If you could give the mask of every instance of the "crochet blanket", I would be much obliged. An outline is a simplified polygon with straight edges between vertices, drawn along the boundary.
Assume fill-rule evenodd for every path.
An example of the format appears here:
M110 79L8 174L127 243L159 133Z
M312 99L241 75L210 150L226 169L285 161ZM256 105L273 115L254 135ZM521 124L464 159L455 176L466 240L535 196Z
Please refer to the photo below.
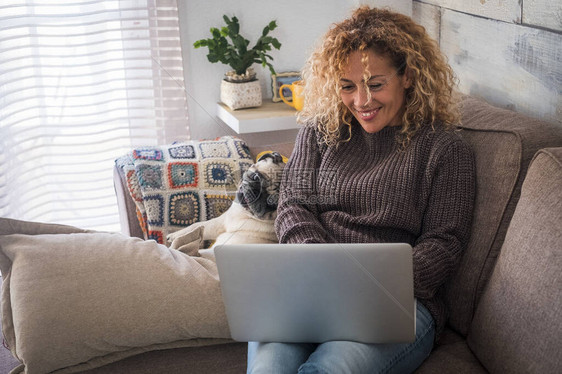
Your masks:
M153 239L159 243L166 244L166 235L199 221L203 221L219 216L229 208L234 198L237 187L242 175L253 163L249 150L245 142L232 136L226 136L213 140L190 141L155 147L144 147L135 149L115 161L117 166L122 168L126 177L128 190L136 206L138 219L146 239Z

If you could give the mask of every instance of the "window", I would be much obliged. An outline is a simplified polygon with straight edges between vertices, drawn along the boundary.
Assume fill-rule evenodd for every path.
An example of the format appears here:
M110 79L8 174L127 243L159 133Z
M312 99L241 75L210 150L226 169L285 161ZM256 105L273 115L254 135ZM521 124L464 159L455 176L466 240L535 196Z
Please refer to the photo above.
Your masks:
M119 231L119 221L112 177L113 161L135 146L155 145L188 138L187 114L176 0L58 0L18 0L0 4L0 215L17 219L68 224L91 229Z

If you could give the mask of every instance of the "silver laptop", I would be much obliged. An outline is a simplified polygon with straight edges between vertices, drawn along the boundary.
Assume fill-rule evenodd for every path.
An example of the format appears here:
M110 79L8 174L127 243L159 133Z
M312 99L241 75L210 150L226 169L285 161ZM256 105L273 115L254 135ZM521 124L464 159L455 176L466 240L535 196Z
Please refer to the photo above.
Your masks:
M225 245L214 247L223 297L232 338L238 341L283 342L305 342L316 343L338 340L372 343L397 343L414 341L416 308L413 293L413 276L412 249L409 244L266 244Z

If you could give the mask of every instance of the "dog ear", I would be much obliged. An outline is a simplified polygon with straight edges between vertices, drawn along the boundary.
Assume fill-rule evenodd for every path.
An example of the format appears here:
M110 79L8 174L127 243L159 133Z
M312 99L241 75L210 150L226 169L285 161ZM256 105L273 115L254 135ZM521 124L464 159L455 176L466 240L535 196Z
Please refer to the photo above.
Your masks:
M273 151L266 151L261 153L260 153L257 158L256 162L267 159L268 158L272 158L273 162L277 164L280 163L286 162L286 158L281 155L277 152Z

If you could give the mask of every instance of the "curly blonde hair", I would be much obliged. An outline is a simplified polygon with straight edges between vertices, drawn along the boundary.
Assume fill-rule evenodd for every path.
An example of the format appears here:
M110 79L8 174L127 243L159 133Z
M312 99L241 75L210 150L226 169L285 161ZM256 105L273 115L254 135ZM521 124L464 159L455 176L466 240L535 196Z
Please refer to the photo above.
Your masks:
M418 129L427 124L434 126L439 123L448 128L458 123L460 117L454 92L457 81L453 71L442 54L436 42L428 36L424 28L413 21L410 17L384 9L372 8L363 6L356 9L350 18L334 25L325 35L322 42L311 55L302 71L302 76L305 83L305 106L299 114L299 122L315 124L322 136L322 141L329 145L336 145L340 142L349 140L353 115L342 102L340 95L340 80L347 65L350 54L357 51L364 52L371 50L377 54L388 58L397 70L397 75L407 74L412 85L405 92L405 110L403 114L399 142L406 147ZM347 140L342 136L343 131L349 133ZM366 55L364 55L364 65L367 70Z

